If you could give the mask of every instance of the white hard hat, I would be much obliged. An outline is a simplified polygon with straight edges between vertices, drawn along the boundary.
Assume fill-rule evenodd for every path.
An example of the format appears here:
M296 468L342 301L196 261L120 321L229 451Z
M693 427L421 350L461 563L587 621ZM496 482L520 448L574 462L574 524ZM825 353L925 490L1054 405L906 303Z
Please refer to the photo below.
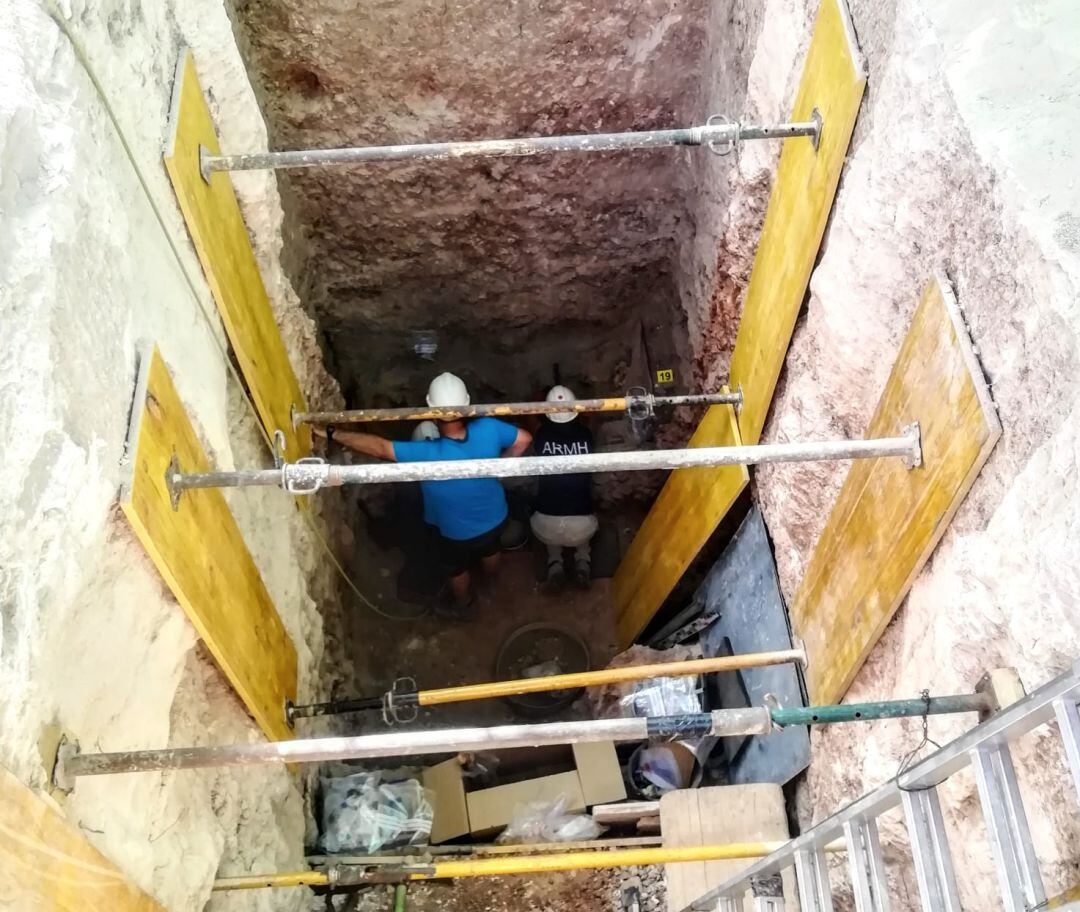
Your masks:
M550 389L546 397L546 402L566 402L568 403L576 401L575 395L568 387L561 385L556 385ZM577 417L577 413L573 411L555 412L548 415L549 419L557 423L565 423L570 421Z
M429 406L434 407L457 407L469 405L470 399L467 388L461 379L452 373L444 372L432 380L429 386L426 399Z
M414 429L411 436L412 441L427 441L439 439L441 435L437 425L434 421L426 420L419 423Z

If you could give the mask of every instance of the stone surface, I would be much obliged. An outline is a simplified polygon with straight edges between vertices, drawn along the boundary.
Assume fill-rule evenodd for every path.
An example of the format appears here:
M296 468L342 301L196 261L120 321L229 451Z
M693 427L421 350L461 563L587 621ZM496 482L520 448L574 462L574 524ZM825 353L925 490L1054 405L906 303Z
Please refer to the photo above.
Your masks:
M115 123L64 33L37 2L0 0L0 313L0 619L0 762L33 788L46 787L46 766L37 749L43 730L52 725L71 732L88 751L243 741L260 737L115 506L134 387L137 343L156 339L208 450L220 465L263 463L269 456L238 385L228 371L225 339L160 160L175 64L181 44L193 44L215 113L233 141L263 145L266 133L222 6L212 0L180 3L73 2L56 12L98 76ZM265 869L300 864L306 822L299 779L280 769L228 770L118 777L80 782L63 807L68 818L133 880L171 910L202 909L220 866ZM326 642L336 627L337 585L314 537L290 501L273 490L233 495L229 501L300 658L301 693L318 694L348 665ZM281 210L265 181L247 181L239 190L264 276L305 392L315 402L339 402L336 386L322 367L313 327L279 265ZM228 900L232 909L299 909L307 903L303 890Z

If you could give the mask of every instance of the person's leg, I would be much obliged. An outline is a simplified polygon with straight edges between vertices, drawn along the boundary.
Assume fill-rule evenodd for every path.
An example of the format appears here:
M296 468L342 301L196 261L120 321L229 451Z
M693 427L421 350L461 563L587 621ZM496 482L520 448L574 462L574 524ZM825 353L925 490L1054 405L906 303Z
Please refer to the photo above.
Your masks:
M543 585L546 590L552 592L559 592L567 580L563 559L563 544L559 536L559 523L557 518L540 513L534 513L530 520L532 530L536 538L545 545L547 557L546 573Z
M439 534L439 548L444 576L449 581L451 593L449 604L442 599L436 601L436 613L443 617L454 620L462 620L466 618L471 607L469 561L460 544Z
M450 582L455 604L459 607L467 607L470 602L470 595L469 591L470 581L470 572L466 570L450 577Z
M591 584L591 540L598 527L595 516L572 517L575 535L574 546L574 560L573 581L579 588L588 588Z
M588 542L574 547L574 567L572 576L574 584L581 588L588 588L591 584L591 557L590 546Z
M547 565L544 587L548 592L557 593L562 589L566 581L566 573L563 560L563 549L561 545L550 543L546 543Z
M486 555L482 558L481 563L485 573L493 576L498 570L500 562L500 552L492 554Z

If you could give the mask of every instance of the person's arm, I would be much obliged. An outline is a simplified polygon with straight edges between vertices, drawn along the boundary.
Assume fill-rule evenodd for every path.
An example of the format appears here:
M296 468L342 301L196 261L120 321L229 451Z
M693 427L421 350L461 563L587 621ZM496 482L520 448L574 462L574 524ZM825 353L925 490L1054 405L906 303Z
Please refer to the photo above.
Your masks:
M392 441L376 435L366 433L337 430L334 433L334 440L354 451L388 461L395 462L396 458ZM314 436L327 437L324 428L312 427Z
M519 428L515 438L509 447L503 450L502 457L515 457L523 455L532 443L532 436L528 431Z

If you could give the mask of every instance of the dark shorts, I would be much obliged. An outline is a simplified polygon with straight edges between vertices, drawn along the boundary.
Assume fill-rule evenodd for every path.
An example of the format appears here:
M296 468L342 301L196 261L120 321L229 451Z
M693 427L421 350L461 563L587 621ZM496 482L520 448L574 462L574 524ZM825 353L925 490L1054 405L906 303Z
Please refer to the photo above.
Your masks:
M441 561L448 576L456 576L469 569L481 559L497 554L501 551L501 537L510 517L508 517L490 531L470 539L454 540L439 534L440 553Z

